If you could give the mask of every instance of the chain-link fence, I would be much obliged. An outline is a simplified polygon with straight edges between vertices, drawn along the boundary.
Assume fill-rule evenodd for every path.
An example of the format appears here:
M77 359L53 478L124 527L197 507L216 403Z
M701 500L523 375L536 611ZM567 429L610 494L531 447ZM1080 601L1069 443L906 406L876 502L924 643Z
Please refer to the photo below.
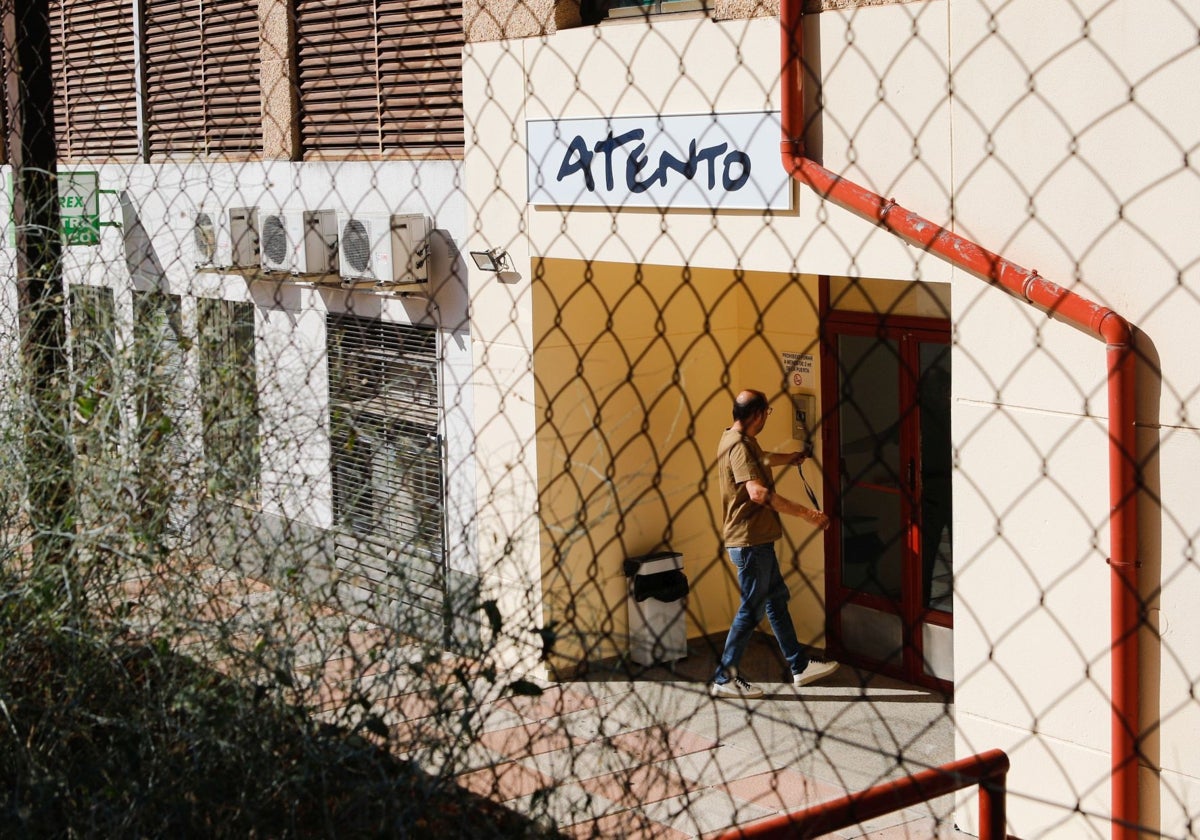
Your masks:
M1008 755L1007 831L1020 837L1195 836L1200 790L1195 538L1197 277L1200 10L1191 0L875 0L504 2L143 0L114 4L55 1L4 5L7 156L3 389L3 584L0 701L5 822L15 836L715 836L998 748ZM839 836L918 837L984 834L971 789L844 828ZM738 612L765 544L779 560L767 611ZM809 662L841 664L814 682L792 679Z

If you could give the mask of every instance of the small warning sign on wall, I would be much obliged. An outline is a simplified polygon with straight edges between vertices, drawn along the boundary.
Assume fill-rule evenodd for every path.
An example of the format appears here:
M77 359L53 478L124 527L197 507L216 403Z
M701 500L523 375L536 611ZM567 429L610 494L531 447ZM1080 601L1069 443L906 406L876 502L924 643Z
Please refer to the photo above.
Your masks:
M814 367L814 356L810 354L791 353L785 352L781 354L783 368L789 390L800 389L815 390L816 386Z

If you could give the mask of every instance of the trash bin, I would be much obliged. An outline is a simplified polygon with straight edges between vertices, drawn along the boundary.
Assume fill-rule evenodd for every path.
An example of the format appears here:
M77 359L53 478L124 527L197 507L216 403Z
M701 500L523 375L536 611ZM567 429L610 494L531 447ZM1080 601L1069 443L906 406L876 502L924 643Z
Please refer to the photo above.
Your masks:
M686 597L689 590L688 580L682 569L682 555L670 550L624 560L623 571L629 582L628 615L631 659L635 662L644 665L672 662L685 658L687 654Z

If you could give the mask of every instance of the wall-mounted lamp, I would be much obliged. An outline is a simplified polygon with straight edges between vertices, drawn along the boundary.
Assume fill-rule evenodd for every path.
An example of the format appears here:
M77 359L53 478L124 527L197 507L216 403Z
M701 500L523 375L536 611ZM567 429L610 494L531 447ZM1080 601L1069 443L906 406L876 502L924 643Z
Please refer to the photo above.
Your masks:
M487 251L470 251L470 255L479 269L490 272L499 272L511 269L506 251L500 248L495 248Z

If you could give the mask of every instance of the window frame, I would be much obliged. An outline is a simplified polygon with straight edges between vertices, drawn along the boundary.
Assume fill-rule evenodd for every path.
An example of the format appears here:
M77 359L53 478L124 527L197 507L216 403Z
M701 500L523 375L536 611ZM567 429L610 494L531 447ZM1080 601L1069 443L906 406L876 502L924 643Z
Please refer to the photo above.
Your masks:
M196 304L201 432L203 445L205 485L210 496L251 505L259 505L261 490L261 411L257 381L255 305L250 302L198 297ZM235 409L241 403L248 410L228 412L231 402Z
M627 20L631 18L644 17L687 12L702 12L708 15L712 10L712 4L707 0L651 0L645 3L632 3L628 5L612 6L607 10L607 19L614 20Z

